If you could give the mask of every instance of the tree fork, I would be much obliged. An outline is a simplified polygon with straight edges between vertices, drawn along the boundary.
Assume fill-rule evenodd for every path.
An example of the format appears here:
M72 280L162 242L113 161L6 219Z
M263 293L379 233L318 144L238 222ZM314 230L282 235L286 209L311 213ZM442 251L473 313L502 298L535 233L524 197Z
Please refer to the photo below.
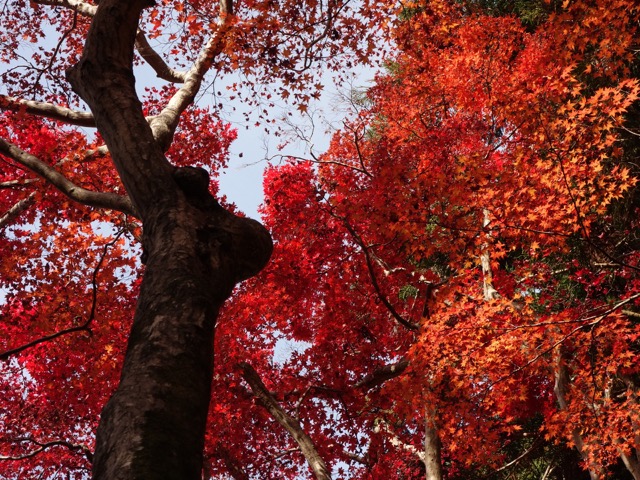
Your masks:
M222 208L208 191L209 175L202 169L173 167L166 159L143 115L142 106L135 92L132 65L134 45L140 12L151 4L146 0L101 0L91 25L80 61L66 73L74 89L89 105L126 189L143 223L146 267L120 381L116 391L103 410L96 437L93 478L103 480L201 479L204 437L212 374L214 326L219 310L236 283L258 273L268 261L272 250L271 236L257 221L235 216Z

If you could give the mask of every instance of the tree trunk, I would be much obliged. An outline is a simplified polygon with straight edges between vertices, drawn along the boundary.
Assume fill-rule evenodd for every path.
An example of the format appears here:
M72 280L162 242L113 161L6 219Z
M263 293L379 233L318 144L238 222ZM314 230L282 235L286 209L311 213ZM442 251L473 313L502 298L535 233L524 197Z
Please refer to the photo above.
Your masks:
M436 417L435 412L431 412L426 408L425 415L425 456L424 460L426 472L426 480L442 480L443 476L442 472L441 451L441 445L436 423L435 418Z
M499 296L493 285L493 279L490 254L488 242L482 245L481 264L483 275L483 288L484 300L489 301L498 298ZM490 223L490 218L488 210L484 209L483 212L483 228L487 228Z
M624 451L620 449L619 451L622 460L624 464L627 469L631 474L635 480L640 480L640 463L635 455L633 451L628 454Z
M103 410L97 434L93 470L94 479L169 479L201 479L205 427L210 397L213 357L213 334L218 311L236 283L257 273L268 261L272 247L269 233L256 221L238 217L224 210L208 192L208 175L204 170L190 167L176 168L169 164L143 116L141 105L135 93L132 69L133 49L141 9L150 5L147 0L101 0L91 26L81 60L67 74L75 90L89 105L127 191L143 223L143 244L146 268L118 389Z
M564 357L562 345L556 348L556 379L554 387L554 392L556 396L560 410L566 410L568 407L566 400L566 392L569 379ZM591 480L598 480L601 478L589 463L588 458L584 451L584 443L580 431L579 424L572 429L572 439L576 449L587 466L589 474Z

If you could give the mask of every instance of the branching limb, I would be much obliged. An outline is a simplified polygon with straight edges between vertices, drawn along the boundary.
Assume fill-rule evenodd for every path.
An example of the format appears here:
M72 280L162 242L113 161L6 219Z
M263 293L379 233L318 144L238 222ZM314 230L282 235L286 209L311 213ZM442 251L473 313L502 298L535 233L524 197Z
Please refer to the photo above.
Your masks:
M19 455L11 456L0 455L0 460L21 460L31 458L48 449L54 447L63 447L74 452L80 452L86 457L89 462L92 462L93 455L90 449L85 444L76 444L63 440L59 440L47 442L41 442L31 438L21 438L16 440L16 442L27 442L38 447L27 453Z
M220 15L217 30L205 45L191 68L184 76L184 84L173 96L159 115L150 119L150 125L156 140L164 151L168 150L172 142L175 131L179 122L180 115L193 101L200 88L205 75L210 68L215 58L224 48L227 34L233 25L232 4L231 0L222 0L220 6Z
M186 72L180 72L170 67L165 61L151 46L142 30L137 30L135 40L135 46L140 55L154 70L158 77L173 83L182 83L183 85L173 96L159 115L147 118L150 125L155 139L165 152L170 146L181 115L188 106L192 103L200 88L205 75L210 68L214 59L222 50L225 44L226 35L232 25L233 9L232 0L221 0L218 27L216 31L205 45L190 70ZM49 104L23 100L18 102L29 102L27 112L65 121L75 125L95 127L95 123L92 114L81 112L76 112ZM86 3L80 0L36 0L37 4L64 7L84 15L92 17L96 14L97 6Z
M0 137L0 153L12 159L40 176L66 195L71 199L85 205L101 208L113 209L130 215L135 216L135 211L128 197L109 192L96 192L79 187L72 182L54 168L32 155L22 150L15 145L8 142Z
M350 459L363 465L367 465L368 463L368 459L364 456L358 455L355 453L344 451L343 454L345 457Z
M0 109L15 111L24 111L27 113L64 122L68 124L85 127L95 127L95 121L93 115L89 112L83 112L77 111L50 103L31 100L24 100L8 96L0 95Z
M530 446L526 450L513 460L496 469L495 472L500 472L508 469L516 465L525 458L532 453L535 449L539 447L542 442L541 441L543 437L538 435L534 440Z
M353 228L346 222L344 222L345 227L349 232L360 247L365 256L365 260L372 284L377 296L391 314L393 318L408 329L413 331L417 331L419 327L403 318L397 311L382 292L376 276L371 255L368 248L365 244L362 239Z
M397 436L391 429L384 419L376 419L376 423L374 429L375 433L383 432L386 434L389 441L393 446L400 449L412 454L420 460L424 465L425 461L425 453L413 445L406 443Z
M324 461L318 453L312 440L303 430L299 422L284 411L275 398L271 394L261 380L259 376L252 366L245 362L239 364L244 378L261 404L267 409L278 423L287 430L299 446L300 450L309 464L315 476L319 480L331 480L331 475Z

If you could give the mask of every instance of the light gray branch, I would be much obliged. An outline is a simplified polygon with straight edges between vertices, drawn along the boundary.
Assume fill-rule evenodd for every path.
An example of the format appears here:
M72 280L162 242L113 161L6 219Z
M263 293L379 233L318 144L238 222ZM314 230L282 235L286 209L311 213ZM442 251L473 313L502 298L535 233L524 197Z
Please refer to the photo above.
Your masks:
M10 208L0 219L0 230L9 224L16 218L34 204L35 200L35 192L33 192L25 198L19 201Z
M151 46L148 41L144 32L139 29L136 35L135 46L140 55L153 69L156 73L158 77L172 83L183 83L188 73L184 72L178 71L170 67L165 61Z
M331 475L324 461L317 451L311 438L305 433L300 424L299 421L287 414L268 390L253 367L245 362L238 364L242 370L244 378L261 404L267 409L278 423L287 430L296 442L307 461L317 480L331 480Z
M215 58L222 50L225 44L226 36L232 25L231 16L226 13L233 8L230 0L221 1L218 28L205 45L191 68L184 76L184 84L172 97L158 116L148 119L155 138L165 152L171 144L181 115L188 106L192 103L202 84L203 78L210 68Z
M97 6L84 2L80 0L35 0L33 2L41 5L56 6L68 8L81 14L92 17L95 13L97 9Z
M23 110L27 113L61 121L73 125L85 127L95 127L95 123L93 115L89 112L85 112L77 111L50 103L31 100L26 100L8 96L0 95L0 109L15 111Z

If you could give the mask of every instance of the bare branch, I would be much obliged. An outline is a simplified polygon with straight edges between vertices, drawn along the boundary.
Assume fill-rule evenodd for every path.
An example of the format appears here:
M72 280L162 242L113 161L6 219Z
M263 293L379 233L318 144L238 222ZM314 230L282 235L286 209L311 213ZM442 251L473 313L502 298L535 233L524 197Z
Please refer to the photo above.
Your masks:
M490 391L496 384L514 376L539 360L562 344L567 340L580 331L590 327L596 327L610 315L625 305L640 297L640 293L637 293L619 302L602 313L574 320L555 322L556 325L561 324L578 323L578 326L573 329L551 345L520 366L487 385L486 392ZM553 325L553 322L542 322L524 326L511 327L507 330L508 332L522 328L530 328L536 326Z
M31 178L29 179L11 180L3 182L0 182L0 189L13 189L28 186L26 185L32 184L40 180L37 178Z
M6 360L10 357L36 345L50 341L54 339L71 333L84 331L91 335L90 325L95 317L95 312L97 304L97 292L98 288L97 281L97 275L103 263L109 248L117 242L125 230L123 229L118 232L112 240L103 246L103 250L92 274L92 305L88 316L85 322L80 325L61 330L52 334L44 336L10 350L0 353L0 360Z
M25 100L7 96L0 95L0 109L15 111L24 111L27 113L60 121L73 125L85 127L95 127L95 121L93 115L89 112L82 112L63 107L50 103L31 100Z
M386 365L375 370L363 378L354 385L354 387L369 390L378 386L391 379L400 375L405 371L409 364L408 359L404 358L399 361L390 365Z
M5 155L31 170L53 185L59 190L73 200L88 206L111 209L123 212L129 215L136 216L134 209L128 197L109 192L96 192L79 187L72 182L54 168L29 153L25 152L15 145L8 142L0 137L0 153Z
M387 423L384 419L378 418L375 423L376 423L374 430L377 433L383 430L388 436L388 440L393 446L412 454L420 460L425 465L425 453L413 445L406 443L397 436L391 429Z
M54 447L64 447L73 452L80 452L92 463L93 455L90 449L85 444L76 444L63 440L59 440L47 442L40 442L30 438L22 438L14 440L17 442L28 442L39 447L30 452L20 455L10 456L0 455L0 460L21 460L33 457L47 449Z
M271 394L261 380L259 376L252 366L245 362L241 362L239 366L243 372L243 376L251 388L254 394L260 402L271 414L278 423L287 430L299 446L302 453L306 459L315 476L319 480L331 480L331 475L324 461L318 453L312 440L303 430L299 422L284 411L277 401Z
M513 466L517 465L519 462L525 458L532 452L541 444L542 436L537 436L534 440L530 446L521 454L513 460L496 469L495 472L500 472L508 469Z
M135 47L141 56L153 69L156 73L157 77L172 83L183 83L187 77L187 73L178 71L170 67L164 60L151 46L148 41L144 32L139 29L136 35Z
M192 103L201 86L204 76L210 68L215 58L224 48L227 33L231 28L234 22L232 20L233 15L226 13L232 9L231 0L221 0L221 10L217 30L205 45L190 70L186 73L183 86L176 92L159 115L148 119L155 138L165 152L170 146L182 112Z

